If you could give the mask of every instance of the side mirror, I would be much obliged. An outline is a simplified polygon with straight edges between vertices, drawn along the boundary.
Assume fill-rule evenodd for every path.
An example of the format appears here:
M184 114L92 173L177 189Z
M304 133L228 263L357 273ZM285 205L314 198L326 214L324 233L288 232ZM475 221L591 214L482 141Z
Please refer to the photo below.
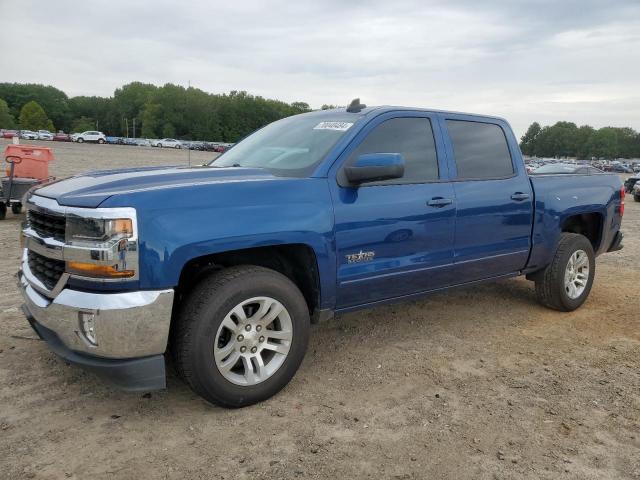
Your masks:
M405 164L402 155L398 153L374 153L360 155L353 166L345 167L345 175L350 184L354 184L358 185L363 183L379 181L391 179L402 178L404 174L404 168Z

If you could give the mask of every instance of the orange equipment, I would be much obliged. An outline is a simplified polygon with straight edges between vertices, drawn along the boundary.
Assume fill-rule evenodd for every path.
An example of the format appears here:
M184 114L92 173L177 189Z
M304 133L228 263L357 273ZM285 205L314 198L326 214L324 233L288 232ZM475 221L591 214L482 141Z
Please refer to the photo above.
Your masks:
M4 219L9 205L14 214L21 214L23 199L29 190L33 187L53 179L48 172L48 163L55 159L50 148L14 144L6 145L4 153L7 165L6 176L1 179L0 204L0 220Z

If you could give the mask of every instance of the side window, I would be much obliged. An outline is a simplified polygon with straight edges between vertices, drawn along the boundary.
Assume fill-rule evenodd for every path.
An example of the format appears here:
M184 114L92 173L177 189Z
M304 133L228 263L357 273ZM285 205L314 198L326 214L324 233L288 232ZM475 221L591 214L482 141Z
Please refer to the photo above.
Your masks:
M435 143L431 123L428 118L408 117L390 119L375 127L354 151L349 158L345 165L353 165L359 155L373 153L401 153L405 162L405 173L403 178L384 181L375 183L377 184L419 183L437 180L439 175Z
M487 179L511 176L514 172L512 161L504 132L498 125L486 123L452 120L447 120L447 127L453 146L458 178L463 179Z

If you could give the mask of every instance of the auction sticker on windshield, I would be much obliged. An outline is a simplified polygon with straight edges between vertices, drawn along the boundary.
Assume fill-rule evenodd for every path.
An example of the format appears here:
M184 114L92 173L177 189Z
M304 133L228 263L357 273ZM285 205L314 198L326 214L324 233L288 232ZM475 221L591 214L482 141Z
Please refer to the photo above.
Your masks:
M317 130L329 130L346 131L354 124L349 122L343 122L330 121L326 122L321 122L312 129Z

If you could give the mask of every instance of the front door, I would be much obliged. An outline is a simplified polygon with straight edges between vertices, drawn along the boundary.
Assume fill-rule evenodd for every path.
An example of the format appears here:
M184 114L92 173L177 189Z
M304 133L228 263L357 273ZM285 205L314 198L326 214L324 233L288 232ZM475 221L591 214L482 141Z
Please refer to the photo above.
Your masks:
M401 153L405 161L405 173L403 178L362 185L358 187L336 185L332 190L335 213L337 260L337 308L346 308L442 287L451 283L455 213L456 205L452 184L447 181L448 174L445 159L438 157L438 151L443 151L438 124L428 114L418 112L404 113L398 112L378 117L359 134L341 158L347 158L342 166L353 164L359 155L370 153ZM338 172L338 183L343 183Z

